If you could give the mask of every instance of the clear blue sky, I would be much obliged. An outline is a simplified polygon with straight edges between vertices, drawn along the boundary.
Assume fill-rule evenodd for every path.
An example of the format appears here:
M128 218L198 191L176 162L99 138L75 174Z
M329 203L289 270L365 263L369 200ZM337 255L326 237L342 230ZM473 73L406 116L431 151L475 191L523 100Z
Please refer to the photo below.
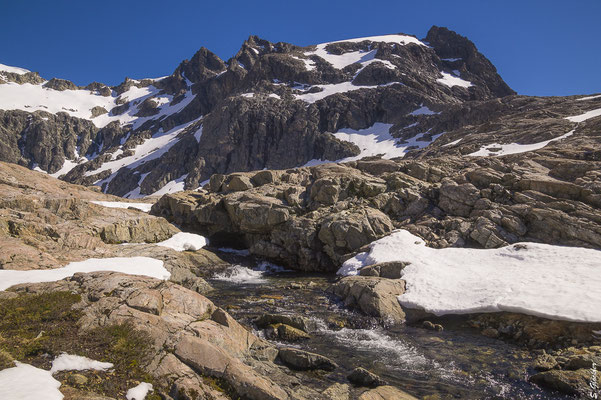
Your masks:
M0 63L22 67L39 72L44 78L61 77L83 85L95 80L111 85L118 84L126 76L135 78L156 77L170 74L183 59L189 58L203 45L226 60L237 52L241 44L249 35L254 34L274 42L283 41L305 45L353 37L402 32L424 37L432 25L446 26L471 39L476 45L495 65L506 82L520 94L537 95L563 95L601 92L601 0L528 0L514 1L470 0L388 1L368 0L240 1L214 0L210 1L66 0L41 1L0 0Z

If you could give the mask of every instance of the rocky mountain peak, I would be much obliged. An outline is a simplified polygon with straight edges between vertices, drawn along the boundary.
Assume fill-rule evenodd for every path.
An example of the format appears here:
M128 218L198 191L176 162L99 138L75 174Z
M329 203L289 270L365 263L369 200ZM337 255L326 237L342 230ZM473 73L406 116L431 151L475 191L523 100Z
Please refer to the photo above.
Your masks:
M447 63L450 68L471 74L476 76L485 82L495 96L500 97L516 94L502 79L498 74L494 65L483 55L479 52L474 43L467 38L445 27L432 26L425 39L434 49L436 53L441 59Z

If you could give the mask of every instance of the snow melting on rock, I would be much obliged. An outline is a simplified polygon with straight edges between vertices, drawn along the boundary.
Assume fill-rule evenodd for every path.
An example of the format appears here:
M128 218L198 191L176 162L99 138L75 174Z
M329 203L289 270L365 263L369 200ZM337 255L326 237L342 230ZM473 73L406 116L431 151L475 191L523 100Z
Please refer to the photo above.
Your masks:
M184 232L179 232L170 238L161 242L155 244L159 246L171 248L177 251L195 251L200 249L206 245L207 241L205 237L196 234Z
M53 374L57 372L75 370L79 371L86 370L95 370L104 371L113 367L112 363L96 361L83 356L73 355L63 353L56 358L52 363L51 371L49 372Z
M520 243L496 249L447 248L437 249L427 247L422 239L404 230L399 230L370 244L368 252L361 253L345 262L337 273L341 275L356 275L361 268L378 263L394 261L411 263L402 270L402 279L406 281L407 291L398 298L403 307L422 309L436 315L488 312L515 312L553 319L587 322L601 322L601 251L583 248L558 246L534 243Z
M589 119L601 116L601 108L597 109L595 109L576 116L566 117L565 119L569 120L569 121L578 123L583 122Z
M185 180L189 174L185 174L174 180L170 181L166 184L162 188L155 192L148 196L160 196L171 193L182 191L185 189Z
M153 386L149 383L143 382L135 387L128 390L126 394L126 400L144 400L148 393L153 391Z
M466 88L473 86L474 85L470 82L466 80L461 79L460 77L454 76L451 74L441 71L442 77L437 79L437 82L444 85L449 87L458 86Z
M33 399L56 400L63 400L63 394L58 390L62 383L54 379L50 371L43 370L27 364L16 362L16 366L0 371L0 399L7 400L24 400Z
M95 201L90 201L91 203L99 205L110 208L121 208L123 209L134 208L144 212L150 212L153 204L149 203L133 203L127 202Z
M394 125L378 122L368 128L357 130L346 128L340 130L332 134L338 139L352 143L358 146L360 150L360 154L356 156L352 156L337 160L321 160L315 159L311 160L302 166L308 167L330 162L345 162L357 160L366 157L380 155L385 159L389 159L399 157L403 157L409 148L424 148L443 134L433 135L431 141L426 137L426 133L419 134L401 144L401 139L395 138L390 134L390 129Z
M531 144L517 144L519 143L502 144L494 143L483 146L482 148L475 152L468 154L468 156L497 156L521 153L540 149L552 142L567 138L573 134L574 130L571 131L554 139Z
M53 282L72 276L76 273L87 273L101 271L105 271L118 272L133 275L141 275L163 280L167 280L171 275L169 271L164 268L162 261L147 257L116 257L114 258L105 258L101 259L93 258L83 261L73 262L61 268L41 270L0 270L0 290L4 290L14 285L26 283Z

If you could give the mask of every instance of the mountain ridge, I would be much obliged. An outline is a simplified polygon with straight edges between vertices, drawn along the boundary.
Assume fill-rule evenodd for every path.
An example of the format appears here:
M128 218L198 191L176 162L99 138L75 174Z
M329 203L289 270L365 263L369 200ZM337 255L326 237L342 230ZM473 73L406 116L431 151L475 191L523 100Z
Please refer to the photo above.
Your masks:
M95 81L82 89L63 79L44 80L33 72L0 72L0 140L3 144L0 159L39 169L73 183L101 186L104 192L132 198L201 186L213 174L268 168L277 169L301 166L313 162L334 161L376 154L378 147L366 152L357 145L370 147L377 142L385 142L395 155L410 153L448 135L448 128L457 129L486 121L481 115L469 120L464 116L466 107L472 111L470 115L487 112L474 110L495 107L497 113L509 113L523 102L498 74L495 68L469 39L445 28L433 26L423 42L413 36L398 34L344 40L303 47L281 42L275 43L251 35L227 63L204 47L178 65L171 76L154 79L127 79L112 88ZM513 99L493 106L481 104L503 98ZM372 133L377 124L387 124L388 131ZM544 107L546 101L531 101L537 107ZM48 105L41 100L45 95L53 103ZM568 131L555 133L550 139L563 135Z

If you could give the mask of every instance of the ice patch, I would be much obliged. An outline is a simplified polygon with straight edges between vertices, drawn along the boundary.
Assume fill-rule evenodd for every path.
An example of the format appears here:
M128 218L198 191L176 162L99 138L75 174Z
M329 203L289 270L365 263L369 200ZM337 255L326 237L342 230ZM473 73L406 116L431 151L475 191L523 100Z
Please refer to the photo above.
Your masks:
M409 308L423 309L436 315L508 311L555 319L585 322L601 322L601 251L583 248L557 246L534 243L522 243L495 249L446 248L436 249L427 247L422 239L404 230L400 230L370 244L368 252L361 253L344 263L338 274L343 275L356 275L360 268L378 263L394 261L411 263L402 270L402 279L406 281L407 291L399 297L400 304Z
M437 81L438 82L449 87L458 86L466 88L473 86L471 82L464 80L456 76L454 76L448 73L441 71L440 73L442 74L442 78L438 78Z
M151 383L142 382L137 386L128 390L126 394L126 400L144 400L148 393L153 391L153 387Z
M137 203L121 202L99 201L89 201L92 203L106 207L111 208L121 208L123 209L134 208L144 212L150 212L153 204L149 203Z
M171 248L177 251L196 251L200 249L206 245L207 241L205 237L196 234L184 232L179 232L170 238L161 242L155 244L159 246Z
M440 112L436 112L431 110L426 106L421 106L421 107L408 114L413 116L426 115L431 115L440 114Z
M147 257L117 257L115 258L106 258L102 259L94 258L78 262L73 262L61 268L41 270L0 270L0 290L5 290L14 285L26 283L53 282L72 276L76 273L87 273L101 271L107 271L118 272L133 275L141 275L163 280L167 280L171 275L169 271L164 268L162 261Z

